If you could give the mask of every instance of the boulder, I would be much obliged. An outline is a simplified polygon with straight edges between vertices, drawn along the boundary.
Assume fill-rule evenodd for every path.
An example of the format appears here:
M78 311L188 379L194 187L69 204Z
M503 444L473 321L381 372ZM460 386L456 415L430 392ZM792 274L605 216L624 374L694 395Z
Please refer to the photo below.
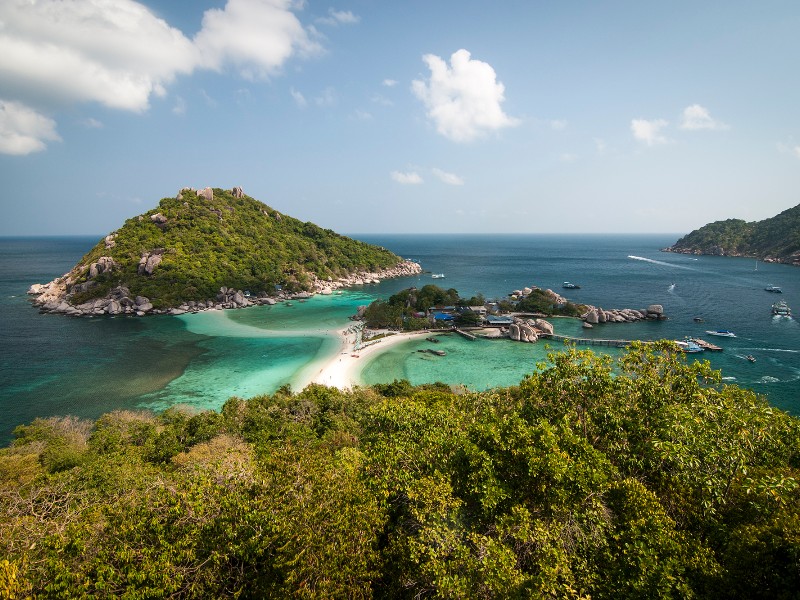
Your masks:
M152 222L159 226L164 225L168 220L165 216L160 213L156 213L150 216L150 218Z
M654 304L649 306L648 307L646 311L646 312L652 314L659 315L659 316L663 314L663 305Z
M198 199L204 199L208 201L213 201L213 190L209 187L204 188L204 189L197 192Z
M593 308L588 311L584 317L585 321L591 324L595 324L599 323L599 318L597 308Z
M244 195L243 189L240 187L234 187L232 190L232 195L236 198L242 198Z
M163 258L162 253L158 251L153 251L142 256L137 267L137 273L140 275L152 275L156 267L162 262Z
M534 322L534 326L539 330L546 334L553 335L554 331L553 325L547 321L542 319L536 319Z

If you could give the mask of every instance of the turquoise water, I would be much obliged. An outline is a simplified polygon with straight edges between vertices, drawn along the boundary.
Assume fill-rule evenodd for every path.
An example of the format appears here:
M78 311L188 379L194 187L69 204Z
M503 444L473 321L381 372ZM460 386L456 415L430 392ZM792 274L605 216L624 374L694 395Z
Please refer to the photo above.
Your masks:
M356 236L421 262L426 270L447 275L444 280L434 280L427 274L285 305L167 317L75 319L39 313L29 305L25 292L32 283L45 282L67 271L97 240L93 238L0 239L0 442L8 441L13 427L39 416L71 414L92 419L112 409L164 408L177 404L217 409L232 395L244 397L270 392L287 383L295 387L315 374L324 360L338 351L339 341L332 332L345 327L358 306L413 285L435 284L458 289L464 297L482 292L489 299L532 284L555 289L573 300L610 308L642 308L654 302L663 305L669 321L605 325L586 332L573 320L555 319L556 332L606 338L643 339L680 339L685 335L702 335L706 329L732 329L739 335L736 339L706 338L726 348L723 353L701 355L733 381L767 396L772 403L797 415L800 386L800 327L794 319L772 319L769 305L781 297L800 312L800 269L783 265L757 264L753 260L675 255L658 252L679 236ZM547 355L548 347L497 340L468 341L449 335L436 347L448 353L443 357L415 352L431 343L418 340L399 345L365 365L362 375L367 384L404 377L415 383L443 381L475 389L514 384ZM770 284L783 287L783 296L766 293L763 288ZM564 279L581 284L581 290L561 290ZM747 353L756 356L756 364L744 360ZM703 316L705 323L693 323L692 316Z

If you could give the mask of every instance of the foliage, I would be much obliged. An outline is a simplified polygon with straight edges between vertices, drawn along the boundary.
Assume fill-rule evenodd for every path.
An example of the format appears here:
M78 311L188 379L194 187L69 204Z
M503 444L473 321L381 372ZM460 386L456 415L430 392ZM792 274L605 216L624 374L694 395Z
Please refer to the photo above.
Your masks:
M636 345L618 360L571 348L551 356L516 387L457 394L444 384L413 386L405 380L344 392L314 384L296 394L287 389L248 400L230 398L219 413L172 409L160 415L115 411L90 424L74 419L40 419L16 429L13 445L0 451L0 592L7 597L350 598L792 598L800 587L800 421L772 407L750 391L724 384L706 362L688 362L672 343Z
M770 257L781 259L788 259L800 252L800 204L782 212L774 217L757 222L748 222L738 219L731 219L710 223L688 234L677 241L671 248L677 251L696 251L706 254L744 255L762 258Z
M586 311L586 307L582 305L578 305L568 301L563 304L554 303L553 297L543 290L539 289L534 289L529 295L517 302L515 310L522 312L542 313L546 315L579 316Z
M157 208L129 220L115 233L114 246L109 248L103 239L78 263L79 281L87 281L89 265L103 256L110 256L119 266L94 278L95 286L75 296L76 303L103 296L114 286L124 285L135 295L147 296L156 307L173 306L185 301L213 299L222 286L250 291L254 293L273 292L278 284L289 290L309 289L314 277L321 279L342 277L360 270L375 271L398 264L400 258L385 249L367 244L279 213L270 207L248 196L237 198L229 191L214 188L214 200L200 199L194 191L182 191L182 199L163 198ZM141 256L154 251L162 253L162 261L149 276L137 274ZM158 213L167 221L159 226L150 218Z

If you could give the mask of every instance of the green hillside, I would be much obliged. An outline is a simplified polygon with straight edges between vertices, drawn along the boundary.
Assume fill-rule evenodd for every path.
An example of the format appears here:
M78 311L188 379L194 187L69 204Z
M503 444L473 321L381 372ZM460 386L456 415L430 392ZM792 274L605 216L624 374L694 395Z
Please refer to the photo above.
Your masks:
M713 222L698 229L681 238L665 251L693 254L705 254L735 256L744 256L800 265L800 205L780 213L774 217L758 222L747 222L737 219Z
M72 302L76 304L105 296L112 287L123 285L134 295L146 296L156 307L173 306L185 301L212 299L222 286L250 291L272 293L277 285L292 291L311 289L315 277L321 279L342 277L358 271L378 271L398 264L401 259L387 250L358 241L280 213L267 205L246 195L215 188L212 200L201 196L194 190L184 190L175 198L163 198L157 208L129 220L118 230L100 242L85 256L73 272ZM100 264L99 273L92 273L91 264ZM112 264L102 257L113 259Z
M721 383L706 361L689 363L672 342L656 346L637 345L618 361L574 349L552 357L516 387L476 393L455 393L442 383L416 387L402 381L344 392L314 384L296 395L286 389L247 401L232 397L219 412L187 413L173 408L159 415L118 411L91 423L71 418L40 419L16 429L14 444L0 451L0 596L10 598L428 598L711 599L796 598L800 587L800 422L747 390Z

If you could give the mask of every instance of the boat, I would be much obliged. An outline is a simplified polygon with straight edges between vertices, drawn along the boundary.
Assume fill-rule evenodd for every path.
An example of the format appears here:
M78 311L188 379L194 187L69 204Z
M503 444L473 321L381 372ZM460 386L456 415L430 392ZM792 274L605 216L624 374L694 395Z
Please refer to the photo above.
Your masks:
M593 328L593 325L589 323L584 321L582 324L582 327L586 329L589 329Z
M772 305L772 314L776 316L787 317L791 317L791 310L785 301L778 301Z
M746 355L745 358L749 361L753 363L757 361L756 360L754 356L750 355Z
M442 273L438 273L440 274L432 274L432 278L435 279L440 279L445 278L445 275Z
M701 346L692 341L685 341L675 340L675 342L678 346L681 351L687 353L697 353L705 351Z
M782 293L782 289L778 286L770 285L771 286L764 287L765 291L775 293Z
M728 330L720 330L712 331L708 330L704 333L720 337L728 337L735 338L736 336L734 333Z
M695 316L693 319L693 321L697 323L701 323L705 321L704 320L703 318L699 316Z
M562 288L567 289L580 289L581 285L577 285L568 281L564 281L562 285Z

